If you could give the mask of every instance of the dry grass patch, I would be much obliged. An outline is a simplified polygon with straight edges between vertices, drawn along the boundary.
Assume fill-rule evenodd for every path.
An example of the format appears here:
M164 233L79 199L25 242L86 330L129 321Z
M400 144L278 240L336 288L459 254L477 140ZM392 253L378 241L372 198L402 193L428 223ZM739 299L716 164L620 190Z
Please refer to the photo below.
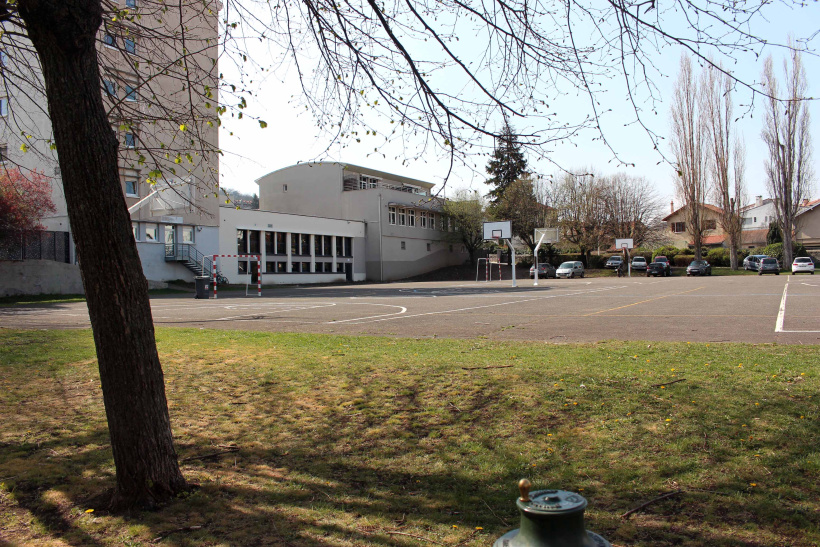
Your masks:
M820 456L818 440L816 347L603 342L585 345L495 343L484 340L398 340L311 335L159 329L158 338L177 449L185 476L200 488L158 512L111 516L87 501L113 483L113 469L90 333L73 331L1 332L0 346L0 539L15 545L418 545L433 542L449 545L486 545L518 523L513 501L515 480L527 475L537 487L560 487L581 492L590 500L589 527L619 545L815 545L820 543ZM678 489L686 491L623 521L619 515L656 495Z

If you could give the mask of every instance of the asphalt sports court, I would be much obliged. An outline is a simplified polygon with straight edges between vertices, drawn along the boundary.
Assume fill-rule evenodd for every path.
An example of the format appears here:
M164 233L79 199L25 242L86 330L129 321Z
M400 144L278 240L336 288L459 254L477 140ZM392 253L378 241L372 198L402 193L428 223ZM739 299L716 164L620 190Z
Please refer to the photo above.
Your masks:
M536 287L531 279L518 280L518 288L511 287L511 281L398 283L265 288L261 297L236 291L221 291L218 299L196 300L192 294L152 297L153 317L157 326L416 337L484 337L500 340L530 340L552 342L587 342L612 339L631 340L813 344L820 340L820 277L784 275L776 276L750 276L649 278L645 277L541 280ZM0 328L89 328L85 302L0 307Z

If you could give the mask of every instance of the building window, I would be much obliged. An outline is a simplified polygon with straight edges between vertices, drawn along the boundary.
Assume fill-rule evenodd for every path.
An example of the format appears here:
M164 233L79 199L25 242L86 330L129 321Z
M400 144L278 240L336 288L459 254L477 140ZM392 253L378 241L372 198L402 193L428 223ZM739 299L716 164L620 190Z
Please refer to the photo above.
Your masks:
M378 185L379 179L369 176L364 175L360 175L360 189L376 188Z
M350 237L345 237L344 240L344 256L347 257L351 257L353 256L352 243L352 238Z
M287 271L287 262L279 261L281 262L277 262L277 273L286 273Z
M301 262L301 272L304 273L310 273L310 262Z
M8 104L9 106L8 98L0 98L0 117L6 117L8 114Z
M114 35L110 33L106 32L104 35L103 40L104 44L107 46L115 48L116 46L116 39Z
M134 133L132 132L127 132L126 131L124 140L125 146L126 148L130 148L132 149L136 147L136 137Z
M436 214L431 212L429 215L429 227L432 231L436 229Z
M171 245L175 244L176 240L176 225L164 225L164 239L166 244Z
M261 240L260 231L256 230L248 230L249 238L249 254L253 254L257 255L260 254L261 244Z
M182 226L181 229L182 243L190 244L194 243L194 226Z
M408 212L408 226L411 227L415 227L415 221L416 217L414 209L410 209Z
M674 222L676 223L672 223L672 232L675 233L684 233L686 230L685 226L685 222Z
M286 233L282 232L276 232L276 255L287 255Z
M125 191L127 196L132 197L138 197L137 186L137 181L132 179L125 179Z
M753 217L753 222L756 223L757 221L756 217Z
M332 256L332 236L322 236L323 240L323 256Z
M125 38L124 41L124 48L127 53L132 54L136 54L136 44L135 40L129 38Z
M344 238L337 235L336 240L336 256L343 256Z
M107 95L111 97L116 97L117 93L117 86L115 82L111 80L103 80L104 89Z
M300 255L299 250L300 234L296 233L291 233L291 255Z
M145 240L152 242L158 242L158 225L156 224L150 223L145 225Z
M419 219L420 227L423 228L427 228L427 212L425 211L420 211L419 215Z
M139 241L139 223L135 222L132 222L132 230L135 241Z
M241 275L247 274L248 272L248 261L240 260L237 264L238 266L237 273Z
M388 220L390 225L395 225L396 223L396 208L392 206L388 208Z
M137 0L125 0L125 4L126 8L128 8L135 9L137 6Z
M401 250L406 250L406 242L401 240L400 245Z
M7 53L3 50L0 50L0 67L4 67L3 68L8 66L8 57Z
M283 183L282 188L283 193L288 191L288 185Z
M401 226L405 226L406 224L406 211L404 208L400 208L399 211L399 225Z
M247 251L247 230L237 230L237 254L245 254Z
M301 256L311 256L310 241L310 234L301 234Z
M704 229L709 230L715 230L716 228L716 220L712 219L710 220L705 220L704 223Z
M427 243L426 246L428 252L432 251L431 250L431 243Z
M125 84L125 100L131 102L137 102L137 95L136 88L130 85Z
M4 144L3 144L1 145L0 146L0 163L4 163L9 160L8 159L8 145Z

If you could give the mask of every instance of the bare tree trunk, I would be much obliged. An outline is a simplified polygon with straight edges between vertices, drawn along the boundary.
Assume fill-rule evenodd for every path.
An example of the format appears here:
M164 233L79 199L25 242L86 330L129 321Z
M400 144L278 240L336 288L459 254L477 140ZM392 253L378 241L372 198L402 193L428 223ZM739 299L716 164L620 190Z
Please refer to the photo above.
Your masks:
M71 227L75 239L94 337L116 472L116 488L110 505L115 509L152 506L177 494L187 487L177 463L164 389L164 379L157 352L148 293L120 183L117 159L118 144L102 102L95 37L102 20L101 0L20 0L19 10L41 62Z
M678 193L686 205L686 230L692 237L696 260L702 259L702 245L705 228L702 210L706 195L706 170L704 148L705 133L703 119L700 109L700 92L692 70L691 60L684 56L681 60L681 66L671 111L672 123L672 144L677 170L676 186Z
M769 96L766 101L762 137L769 150L769 158L765 165L768 183L774 202L777 219L782 230L784 266L791 267L793 255L793 237L795 229L795 222L802 200L808 197L813 179L811 155L810 119L805 95L807 87L806 76L799 51L791 50L791 72L784 62L784 72L787 80L785 99L780 96L778 81L774 73L772 57L765 60L763 77Z

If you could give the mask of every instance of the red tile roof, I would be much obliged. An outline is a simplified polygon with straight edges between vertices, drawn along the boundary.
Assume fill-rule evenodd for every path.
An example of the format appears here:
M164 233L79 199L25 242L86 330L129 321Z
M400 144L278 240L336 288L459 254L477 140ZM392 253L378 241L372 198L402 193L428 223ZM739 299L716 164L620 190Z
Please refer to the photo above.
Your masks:
M702 245L719 245L726 241L727 237L726 235L711 235L709 236L704 236L702 239ZM690 241L688 245L694 245L694 242Z
M765 246L767 239L768 229L757 229L753 230L743 230L741 233L741 245L748 245L761 243L761 246Z
M716 213L721 214L723 213L723 210L720 208L711 204L704 203L700 205L706 209L708 209ZM687 207L687 204L678 209L668 215L661 220L666 221L671 217Z

